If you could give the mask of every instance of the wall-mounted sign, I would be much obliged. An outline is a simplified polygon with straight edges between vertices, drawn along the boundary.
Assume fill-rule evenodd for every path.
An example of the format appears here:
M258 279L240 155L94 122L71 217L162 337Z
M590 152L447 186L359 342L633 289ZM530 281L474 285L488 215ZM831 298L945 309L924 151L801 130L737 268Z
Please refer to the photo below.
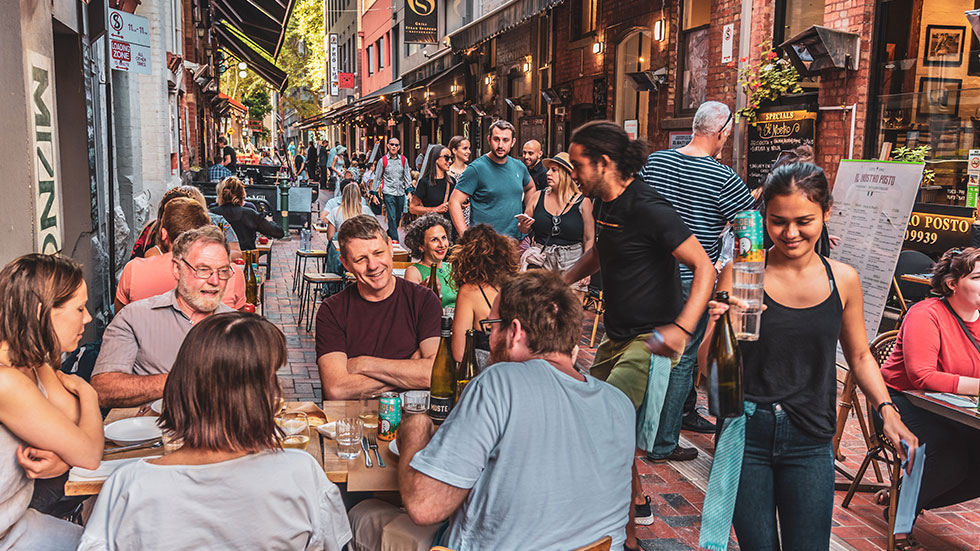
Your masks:
M57 170L58 157L56 152L57 128L55 124L55 106L53 98L53 84L50 79L53 75L51 58L33 51L28 51L28 99L30 106L32 130L30 137L34 168L34 221L35 251L47 254L61 251L63 240L61 193Z
M339 96L339 69L338 64L339 60L338 45L338 34L333 33L329 35L329 50L330 80L330 95L335 96Z
M734 31L734 26L733 22L728 24L724 25L722 35L722 52L721 63L725 64L733 61Z
M677 149L685 146L691 142L693 135L691 132L669 132L669 149Z
M638 120L625 120L624 123L624 128L629 137L629 139L633 140L637 139L638 135Z
M111 68L115 70L145 74L151 74L152 70L150 66L150 48L145 46L123 42L115 40L111 40L110 44L111 60Z
M814 145L815 127L817 113L813 111L788 109L790 110L774 110L759 113L756 123L748 126L748 151L747 155L748 165L748 182L751 188L761 186L769 175L770 167L782 151L793 149L801 145Z
M351 89L355 88L355 80L354 73L346 72L340 72L338 75L338 83L340 89ZM348 96L348 98L353 98L353 96Z
M145 46L150 46L149 24L146 17L138 16L119 10L109 8L109 31L110 39Z
M438 20L435 0L406 0L406 7L404 21L404 42L409 43L436 44L438 40Z
M256 132L261 132L264 126L262 120L254 119L248 120L248 126L251 131Z
M914 249L925 253L940 254L951 248L970 246L971 242L972 229L974 221L972 217L958 216L946 214L922 212L918 208L912 212L904 237L903 248Z

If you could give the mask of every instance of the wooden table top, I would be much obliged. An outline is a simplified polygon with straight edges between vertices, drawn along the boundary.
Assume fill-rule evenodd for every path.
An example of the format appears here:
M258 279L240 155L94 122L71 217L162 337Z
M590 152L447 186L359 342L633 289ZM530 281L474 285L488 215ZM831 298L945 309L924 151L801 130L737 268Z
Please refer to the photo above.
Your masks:
M926 285L931 285L931 274L904 274L900 276L901 280L914 283Z
M350 478L351 471L364 472L368 470L362 468L364 464L363 452L356 459L346 460L337 457L337 441L321 437L322 441L322 463L328 479L335 483L347 483L350 491L352 484ZM372 479L359 484L358 491L368 491L372 490L385 491L397 488L397 457L389 449L389 442L378 439L378 447L388 467L379 468L373 451L371 457L374 466L371 471ZM322 408L331 422L349 415L354 417L358 401L335 400L337 401L324 401Z
M955 406L949 403L931 396L926 396L926 391L916 390L911 391L904 391L903 393L915 406L944 417L971 427L980 431L980 414L975 407L968 408Z

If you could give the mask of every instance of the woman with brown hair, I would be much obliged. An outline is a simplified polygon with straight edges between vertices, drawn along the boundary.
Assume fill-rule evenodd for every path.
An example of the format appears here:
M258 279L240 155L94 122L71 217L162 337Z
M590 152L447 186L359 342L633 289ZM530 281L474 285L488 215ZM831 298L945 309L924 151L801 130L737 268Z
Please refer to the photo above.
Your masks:
M193 186L187 185L172 188L166 191L160 201L157 218L146 225L134 245L130 259L139 258L146 258L163 254L170 250L160 237L160 225L167 203L176 198L188 198L197 202L207 211L208 205L204 196L199 189ZM213 213L209 213L211 223L225 232L226 239L231 250L231 260L241 258L241 250L236 232L223 216ZM177 236L171 236L173 241Z
M34 479L61 476L71 465L93 469L99 466L104 445L101 413L96 392L81 378L59 372L61 354L76 349L85 326L92 319L86 308L87 291L80 265L67 258L55 255L27 254L13 261L0 272L0 455L4 456L0 464L0 549L74 549L81 534L80 527L27 508L33 496Z
M253 314L234 312L212 315L193 327L184 339L164 389L162 412L158 424L183 446L166 456L138 461L119 468L105 482L82 537L79 550L130 549L312 549L338 551L350 540L350 527L337 487L327 480L321 466L306 451L281 448L274 417L282 395L275 372L287 362L285 336L270 322Z
M465 347L466 330L472 329L476 331L477 358L481 368L485 366L489 357L489 345L488 330L481 327L481 321L489 317L491 306L498 293L503 280L519 272L519 257L514 240L495 232L488 224L480 224L468 228L453 249L450 258L453 279L458 292L455 305L452 344L453 355L456 361L461 361Z
M274 225L267 219L261 216L257 211L244 207L245 197L244 185L237 177L231 176L221 182L218 200L219 205L210 209L212 213L221 215L231 224L239 238L242 251L255 249L256 232L260 232L268 237L281 238L285 235L282 228Z

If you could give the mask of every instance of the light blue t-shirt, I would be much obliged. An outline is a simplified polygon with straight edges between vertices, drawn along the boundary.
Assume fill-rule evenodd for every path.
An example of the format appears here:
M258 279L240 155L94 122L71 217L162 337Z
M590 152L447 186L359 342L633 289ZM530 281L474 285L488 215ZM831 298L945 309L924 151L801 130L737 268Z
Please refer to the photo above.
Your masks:
M521 161L509 156L504 164L499 164L489 159L488 155L483 155L471 163L460 176L455 188L470 196L472 210L471 225L485 223L490 225L499 233L518 239L523 235L517 230L518 222L515 216L523 211L523 189L530 181L530 175L525 165Z
M487 368L468 384L460 400L426 447L414 456L410 464L418 471L452 486L472 489L460 509L455 512L443 544L457 551L526 549L566 551L612 535L614 551L623 548L631 494L631 468L635 442L635 409L624 393L609 384L588 375L583 383L560 371L543 359L519 363L498 363Z

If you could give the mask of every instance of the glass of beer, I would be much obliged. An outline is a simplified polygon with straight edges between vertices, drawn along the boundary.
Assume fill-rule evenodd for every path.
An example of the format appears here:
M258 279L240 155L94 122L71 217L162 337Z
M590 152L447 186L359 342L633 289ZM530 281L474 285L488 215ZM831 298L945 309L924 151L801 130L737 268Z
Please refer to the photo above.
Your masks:
M380 395L372 393L361 394L358 404L357 416L360 420L365 434L369 434L377 431L378 423L378 410Z
M286 411L276 418L277 423L283 432L282 445L285 448L306 449L309 442L309 428L307 416L304 412L294 411Z

